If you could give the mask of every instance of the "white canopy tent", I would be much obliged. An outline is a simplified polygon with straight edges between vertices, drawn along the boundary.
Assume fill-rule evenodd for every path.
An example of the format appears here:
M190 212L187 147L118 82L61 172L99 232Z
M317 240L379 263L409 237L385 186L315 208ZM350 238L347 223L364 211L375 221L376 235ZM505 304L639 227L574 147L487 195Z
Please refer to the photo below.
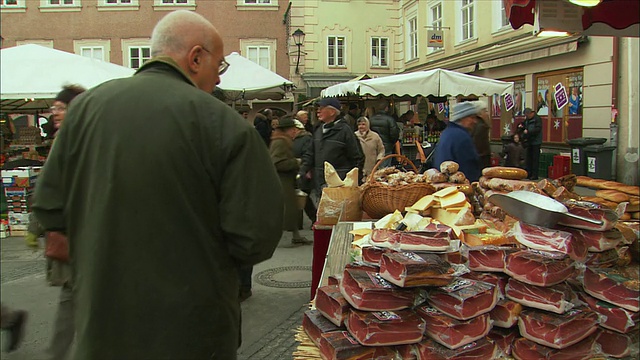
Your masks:
M288 96L294 84L285 78L245 58L236 52L233 52L224 58L230 65L227 71L221 76L221 81L217 88L222 91L225 98L232 101L243 100L281 100Z
M350 94L380 96L433 96L440 97L462 95L478 95L476 96L498 94L502 95L513 94L513 83L464 74L442 69L421 71L388 76L366 80L342 83L331 86L322 91L321 96L328 97L346 96Z
M90 88L109 80L131 76L136 70L130 68L34 44L28 44L0 50L0 63L1 67L0 84L0 111L11 113L30 113L48 109L57 93L61 90L62 86L69 84L77 84L86 88Z

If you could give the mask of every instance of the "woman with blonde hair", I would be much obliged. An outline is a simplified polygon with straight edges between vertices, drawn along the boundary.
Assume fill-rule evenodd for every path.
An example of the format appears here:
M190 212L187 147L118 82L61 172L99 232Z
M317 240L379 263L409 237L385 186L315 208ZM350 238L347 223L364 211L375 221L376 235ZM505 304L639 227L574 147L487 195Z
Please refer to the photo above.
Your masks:
M382 140L378 134L370 130L370 124L367 117L364 116L357 119L357 124L358 130L354 133L360 142L365 157L365 161L363 169L363 178L367 178L370 174L377 161L383 158L385 153L385 149Z

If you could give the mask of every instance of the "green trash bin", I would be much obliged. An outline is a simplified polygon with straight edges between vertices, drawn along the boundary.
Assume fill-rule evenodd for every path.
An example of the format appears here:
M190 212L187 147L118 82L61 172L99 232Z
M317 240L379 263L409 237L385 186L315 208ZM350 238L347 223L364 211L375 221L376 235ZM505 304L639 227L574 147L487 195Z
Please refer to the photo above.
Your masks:
M572 156L571 165L572 173L576 175L583 176L587 176L587 164L584 152L584 147L592 145L600 145L604 144L608 140L605 138L597 138L585 137L583 138L579 138L568 140L567 139L567 143L571 146Z
M539 165L538 174L539 178L547 178L548 176L548 167L553 165L553 157L559 153L555 153L543 152L540 155L539 161Z
M616 148L615 146L592 145L584 147L584 153L586 165L586 175L593 178L608 180L614 180L612 167L613 163L613 152Z

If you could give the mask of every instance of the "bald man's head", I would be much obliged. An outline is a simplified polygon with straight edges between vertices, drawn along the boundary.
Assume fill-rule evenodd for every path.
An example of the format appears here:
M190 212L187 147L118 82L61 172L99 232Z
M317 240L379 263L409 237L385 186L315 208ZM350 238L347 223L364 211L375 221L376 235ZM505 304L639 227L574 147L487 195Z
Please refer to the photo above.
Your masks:
M222 40L216 29L209 21L199 14L185 10L179 10L170 13L160 20L153 30L151 40L151 52L153 57L162 56L170 56L190 78L196 86L204 91L211 93L220 81L219 68L224 63L223 46Z

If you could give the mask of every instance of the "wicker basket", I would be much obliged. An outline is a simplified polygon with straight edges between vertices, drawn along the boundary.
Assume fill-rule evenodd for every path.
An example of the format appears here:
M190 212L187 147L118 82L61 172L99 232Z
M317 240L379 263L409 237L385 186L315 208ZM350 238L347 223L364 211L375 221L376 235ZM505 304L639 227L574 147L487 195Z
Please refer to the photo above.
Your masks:
M372 170L367 182L363 185L362 204L363 209L372 219L378 219L397 210L404 212L406 207L411 206L421 198L435 192L435 188L429 183L416 183L405 185L391 186L382 184L376 181L374 175L379 165L388 158L396 157L400 157L412 166L415 172L419 172L409 159L401 155L393 154L386 156L378 161Z

